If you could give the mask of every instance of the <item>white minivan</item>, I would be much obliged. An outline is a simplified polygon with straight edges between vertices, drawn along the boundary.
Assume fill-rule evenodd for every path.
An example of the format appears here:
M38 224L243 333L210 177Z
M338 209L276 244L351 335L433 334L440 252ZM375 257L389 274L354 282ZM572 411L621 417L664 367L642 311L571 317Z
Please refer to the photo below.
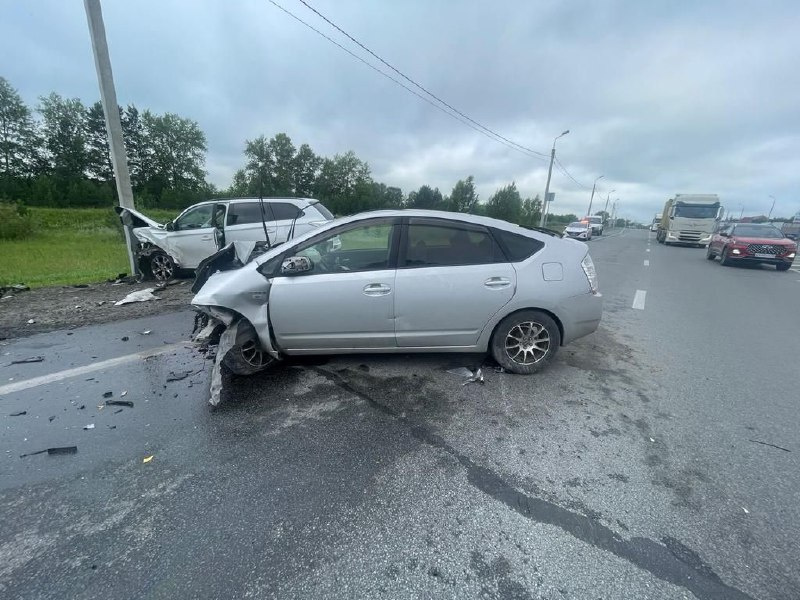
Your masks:
M160 281L168 280L174 276L177 269L195 269L201 261L231 242L266 242L271 246L282 243L293 237L304 234L335 218L318 200L305 198L235 198L206 201L187 208L172 221L165 224L158 223L138 211L120 207L116 209L124 225L129 226L138 242L137 257L142 271Z

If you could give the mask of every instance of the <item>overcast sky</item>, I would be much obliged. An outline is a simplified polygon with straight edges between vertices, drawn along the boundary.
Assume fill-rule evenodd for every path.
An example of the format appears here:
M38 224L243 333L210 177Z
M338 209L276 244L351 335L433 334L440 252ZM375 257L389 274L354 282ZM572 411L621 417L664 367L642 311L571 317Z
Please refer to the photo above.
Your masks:
M307 0L311 5L400 70L479 123L520 144L548 155L554 137L567 128L572 132L557 142L557 157L582 187L554 167L551 191L557 192L553 212L586 213L593 179L601 175L592 212L618 197L620 215L648 221L672 193L717 193L733 213L766 214L777 197L774 214L787 217L800 209L800 4L796 1L731 1L633 0L627 1ZM529 157L480 135L384 78L264 0L142 1L102 0L119 102L162 112L171 111L196 120L207 135L209 180L224 188L241 165L244 139L283 132L325 156L352 150L371 165L374 179L407 191L428 183L448 194L458 179L473 174L483 201L499 186L515 181L524 197L544 193L548 160ZM83 5L80 0L0 0L0 71L31 105L51 91L92 103L99 95ZM370 58L296 0L275 1L365 58Z

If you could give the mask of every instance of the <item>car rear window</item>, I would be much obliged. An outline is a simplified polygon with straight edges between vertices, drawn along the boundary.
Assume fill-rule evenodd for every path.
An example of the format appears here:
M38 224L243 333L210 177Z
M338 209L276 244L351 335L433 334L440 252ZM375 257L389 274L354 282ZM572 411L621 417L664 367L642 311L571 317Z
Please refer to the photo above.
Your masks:
M334 215L321 203L314 203L313 208L317 210L325 219L332 220L334 219Z
M262 223L262 215L259 202L241 202L230 204L226 223L228 226L257 223ZM271 212L270 203L265 201L264 204L264 220L269 221L275 220Z
M503 249L510 262L518 262L526 259L540 250L544 247L544 243L536 239L523 235L512 233L504 230L496 229L492 229L493 233Z
M294 204L282 202L270 202L274 214L274 218L279 221L282 220L292 220L297 218L300 209Z

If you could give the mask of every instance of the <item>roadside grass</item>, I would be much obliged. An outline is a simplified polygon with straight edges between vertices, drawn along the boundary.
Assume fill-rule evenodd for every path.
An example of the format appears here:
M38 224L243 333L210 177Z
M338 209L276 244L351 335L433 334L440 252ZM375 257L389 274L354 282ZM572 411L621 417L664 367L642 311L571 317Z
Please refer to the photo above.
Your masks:
M13 240L0 240L0 285L23 283L33 288L54 285L70 285L101 281L130 270L121 226L114 209L66 209L32 207L28 209L33 216L34 231L28 238ZM174 217L176 213L172 211L149 210L145 213L158 221L165 221Z

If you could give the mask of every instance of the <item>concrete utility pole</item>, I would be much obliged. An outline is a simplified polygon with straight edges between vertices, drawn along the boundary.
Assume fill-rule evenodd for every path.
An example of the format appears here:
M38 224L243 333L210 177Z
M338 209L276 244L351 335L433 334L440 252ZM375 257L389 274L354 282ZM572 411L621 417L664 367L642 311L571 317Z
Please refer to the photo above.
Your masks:
M569 133L569 130L565 130L564 132L555 138L553 144L551 152L551 157L549 166L545 192L543 200L539 227L544 227L548 210L549 202L548 203L549 195L549 190L554 159L555 157L555 147L557 139Z
M773 200L771 208L768 215L768 221L769 219L770 221L772 212L773 212L776 201L775 197L771 195L769 195L769 199L770 198Z
M607 199L605 205L604 211L603 211L606 216L608 215L607 209L608 207L610 196L610 194L616 191L617 190L613 189L607 194Z
M591 216L591 211L593 199L593 197L595 193L596 188L596 184L598 180L604 177L604 175L602 175L597 177L594 181L594 182L590 198L590 202L586 217L587 216Z
M101 97L105 118L112 164L120 207L135 209L129 173L120 116L103 20L100 0L84 0ZM126 242L132 274L139 274L139 268L134 256L132 241L129 228L124 227Z

